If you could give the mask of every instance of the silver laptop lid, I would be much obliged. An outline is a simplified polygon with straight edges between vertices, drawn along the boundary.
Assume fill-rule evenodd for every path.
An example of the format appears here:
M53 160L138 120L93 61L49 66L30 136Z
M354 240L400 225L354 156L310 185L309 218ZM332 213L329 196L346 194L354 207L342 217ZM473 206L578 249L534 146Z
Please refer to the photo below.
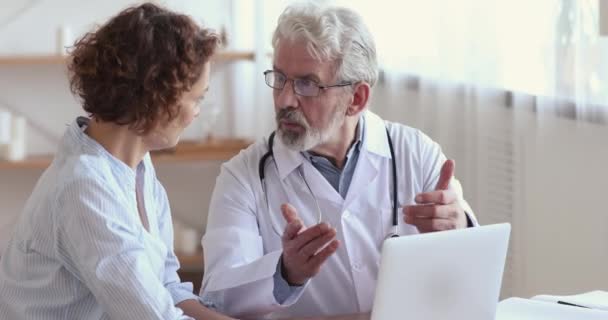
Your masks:
M437 320L452 319L483 320L494 319L500 290L510 233L510 224L505 223L464 229L387 239L383 244L381 262L371 319L376 320L401 319L413 319Z

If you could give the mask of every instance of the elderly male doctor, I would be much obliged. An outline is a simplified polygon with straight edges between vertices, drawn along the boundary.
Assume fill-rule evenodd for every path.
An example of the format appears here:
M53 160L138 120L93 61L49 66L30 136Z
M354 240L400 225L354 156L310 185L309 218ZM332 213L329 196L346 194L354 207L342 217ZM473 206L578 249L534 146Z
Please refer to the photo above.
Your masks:
M274 55L272 69L264 73L266 83L273 89L277 126L273 135L253 145L223 165L211 201L206 234L203 239L205 266L202 294L203 299L223 312L236 317L259 317L312 316L367 312L371 310L379 266L380 250L383 240L394 233L403 236L424 232L461 228L477 224L472 212L463 199L460 184L452 178L454 163L443 155L439 146L418 130L402 125L385 121L366 109L377 75L375 44L360 16L349 9L300 4L287 8L280 17L273 38Z

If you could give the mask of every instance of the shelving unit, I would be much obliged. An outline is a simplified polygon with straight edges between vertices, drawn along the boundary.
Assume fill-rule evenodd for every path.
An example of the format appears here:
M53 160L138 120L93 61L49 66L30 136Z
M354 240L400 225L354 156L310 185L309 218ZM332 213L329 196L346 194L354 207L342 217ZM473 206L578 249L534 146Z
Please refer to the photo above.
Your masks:
M46 65L61 64L65 63L68 57L60 55L9 55L4 56L0 56L0 66L12 66L41 65ZM251 61L255 60L255 53L252 51L220 51L213 57L217 61Z
M203 269L203 256L202 252L198 252L193 254L185 254L177 252L176 251L176 255L180 263L180 270L184 272L201 272Z
M199 251L199 252L192 254L185 254L177 252L176 251L176 255L180 263L180 268L177 272L182 282L189 282L193 284L193 292L198 293L200 289L203 280L204 268L203 253Z
M175 148L152 153L152 161L157 164L204 161L224 161L228 160L237 154L241 150L250 145L251 141L245 139L231 138L214 138L207 141L181 141ZM10 161L0 161L0 170L19 169L44 169L49 166L52 160L52 155L45 155L41 156L32 156L24 160L12 162Z

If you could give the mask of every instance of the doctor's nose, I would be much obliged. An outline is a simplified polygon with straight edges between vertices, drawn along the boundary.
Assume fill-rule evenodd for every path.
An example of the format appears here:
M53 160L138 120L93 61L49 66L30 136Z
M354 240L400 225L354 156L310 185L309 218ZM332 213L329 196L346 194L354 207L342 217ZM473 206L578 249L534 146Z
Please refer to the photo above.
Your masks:
M275 103L279 108L294 107L298 107L298 101L296 93L295 95L294 83L292 79L287 79L282 89L275 89L275 93L274 97L275 99Z

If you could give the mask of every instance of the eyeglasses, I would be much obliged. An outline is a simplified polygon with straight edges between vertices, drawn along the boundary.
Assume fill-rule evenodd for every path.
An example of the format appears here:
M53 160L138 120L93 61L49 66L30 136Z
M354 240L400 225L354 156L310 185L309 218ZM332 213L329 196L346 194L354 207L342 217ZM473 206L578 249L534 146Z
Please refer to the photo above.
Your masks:
M287 76L280 72L272 70L268 70L264 72L266 84L273 89L282 90L285 86L288 80L292 80L295 94L307 97L315 97L319 95L321 90L337 87L342 87L352 85L352 83L348 82L331 85L321 85L314 80L302 78L288 78Z

